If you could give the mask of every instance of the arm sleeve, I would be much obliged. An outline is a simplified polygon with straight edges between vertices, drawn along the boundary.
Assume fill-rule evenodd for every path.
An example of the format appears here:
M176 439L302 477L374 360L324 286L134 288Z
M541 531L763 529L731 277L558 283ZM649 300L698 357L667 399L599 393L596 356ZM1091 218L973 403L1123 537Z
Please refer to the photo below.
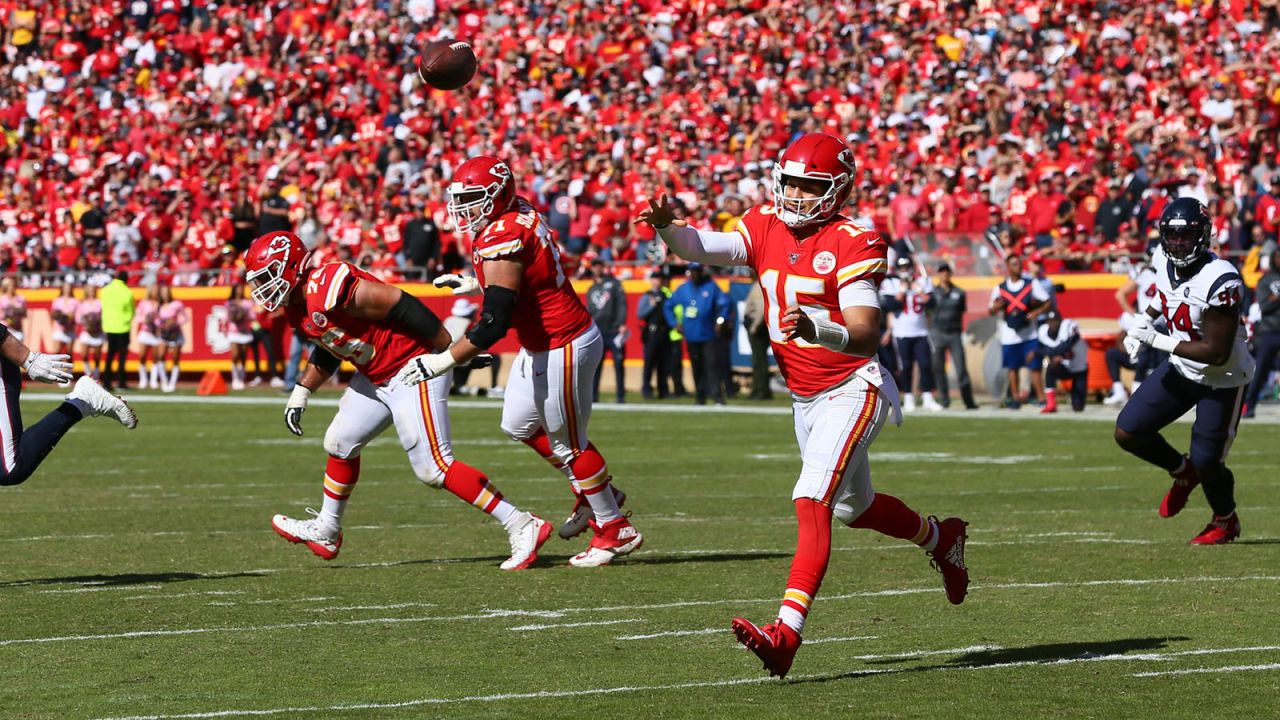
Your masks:
M643 322L647 321L647 317L652 307L652 298L647 294L641 296L638 302L636 314L637 318L638 319Z
M671 225L657 230L658 234L669 247L679 256L687 260L717 265L745 265L748 261L748 253L744 236L737 232L719 232L699 230L688 226Z
M663 312L668 325L674 329L679 324L675 312L677 305L682 299L682 294L678 289L664 304Z
M841 310L851 307L880 307L879 298L874 285L870 279L860 279L840 288L838 297Z

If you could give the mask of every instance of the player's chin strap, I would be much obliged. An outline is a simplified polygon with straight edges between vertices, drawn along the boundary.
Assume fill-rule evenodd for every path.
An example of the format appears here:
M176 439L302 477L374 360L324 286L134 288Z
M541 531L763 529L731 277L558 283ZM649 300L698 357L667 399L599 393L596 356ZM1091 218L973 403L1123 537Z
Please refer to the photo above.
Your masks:
M816 331L815 344L838 353L845 353L849 340L849 333L845 326L825 318L815 319L811 318Z

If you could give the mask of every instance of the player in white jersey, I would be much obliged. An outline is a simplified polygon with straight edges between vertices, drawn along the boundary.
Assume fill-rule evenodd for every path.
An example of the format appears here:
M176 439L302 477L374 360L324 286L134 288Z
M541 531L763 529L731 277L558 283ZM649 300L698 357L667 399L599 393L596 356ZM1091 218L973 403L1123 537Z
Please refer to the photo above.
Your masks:
M1128 281L1116 291L1115 297L1122 310L1118 326L1123 334L1127 332L1137 314L1147 312L1157 294L1155 271L1151 268L1150 257L1130 267ZM1112 381L1112 392L1103 402L1107 405L1123 405L1128 399L1129 393L1120 379L1120 369L1125 368L1134 371L1134 391L1138 388L1147 375L1165 359L1166 354L1145 346L1136 362L1130 360L1124 351L1116 347L1108 349L1105 355L1109 374Z
M1159 222L1161 245L1153 254L1152 266L1156 274L1156 297L1146 313L1139 314L1128 331L1124 344L1132 359L1146 346L1171 354L1168 361L1160 365L1132 396L1117 418L1115 439L1123 449L1169 472L1174 482L1159 508L1161 517L1171 517L1183 509L1192 490L1201 484L1214 516L1210 522L1190 543L1201 545L1229 543L1240 535L1240 523L1235 513L1234 476L1224 463L1238 426L1245 389L1253 374L1254 362L1246 348L1246 331L1241 319L1244 285L1237 268L1208 251L1212 219L1195 198L1177 198L1165 210ZM1162 436L1159 431L1194 407L1196 412L1189 455L1178 452ZM1167 324L1167 334L1157 330L1152 322L1162 316Z
M926 272L917 275L912 257L902 255L895 260L895 274L886 276L879 289L882 310L892 314L890 330L899 362L898 378L902 394L902 410L910 412L916 407L913 389L913 368L918 369L921 401L925 409L938 412L943 408L934 398L934 378L927 312L933 305L932 284Z
M1048 414L1057 412L1056 388L1059 381L1069 381L1072 409L1076 412L1083 411L1086 403L1088 380L1087 345L1083 339L1078 324L1073 320L1065 319L1054 309L1042 316L1044 321L1037 329L1039 352L1046 360L1044 383L1046 402L1040 413Z

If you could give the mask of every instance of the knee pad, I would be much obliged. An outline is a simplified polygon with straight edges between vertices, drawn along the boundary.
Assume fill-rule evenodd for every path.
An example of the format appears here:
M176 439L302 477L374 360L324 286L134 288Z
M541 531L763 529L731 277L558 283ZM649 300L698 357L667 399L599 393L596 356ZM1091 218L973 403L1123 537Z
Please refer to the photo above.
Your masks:
M359 443L353 443L348 439L341 437L341 433L334 430L334 426L332 424L326 432L323 442L323 446L326 453L332 456L344 459L351 459L360 456L363 445Z
M833 514L843 524L849 526L869 508L874 501L875 496L872 492L867 498L852 496L836 504L833 508Z
M447 471L442 470L433 463L428 464L415 464L413 468L415 475L420 482L430 487L438 489L443 488L445 481Z

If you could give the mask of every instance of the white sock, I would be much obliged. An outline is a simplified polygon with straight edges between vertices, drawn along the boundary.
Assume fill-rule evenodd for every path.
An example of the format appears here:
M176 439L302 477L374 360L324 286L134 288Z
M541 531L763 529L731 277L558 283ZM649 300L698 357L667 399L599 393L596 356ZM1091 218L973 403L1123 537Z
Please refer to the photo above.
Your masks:
M148 376L143 365L139 362L138 371L138 383L139 389L147 389Z
M1122 382L1118 381L1113 381L1113 394L1118 395L1124 394L1126 391L1124 386Z
M169 383L169 387L172 391L172 389L176 388L176 383L179 377L179 367L176 363L172 368L170 372Z
M509 531L527 522L531 515L530 513L520 511L503 498L498 504L489 514L500 521L504 528Z
M163 369L162 365L157 363L151 363L149 367L150 377L150 383L152 388L156 388L160 387L160 382L161 372Z

